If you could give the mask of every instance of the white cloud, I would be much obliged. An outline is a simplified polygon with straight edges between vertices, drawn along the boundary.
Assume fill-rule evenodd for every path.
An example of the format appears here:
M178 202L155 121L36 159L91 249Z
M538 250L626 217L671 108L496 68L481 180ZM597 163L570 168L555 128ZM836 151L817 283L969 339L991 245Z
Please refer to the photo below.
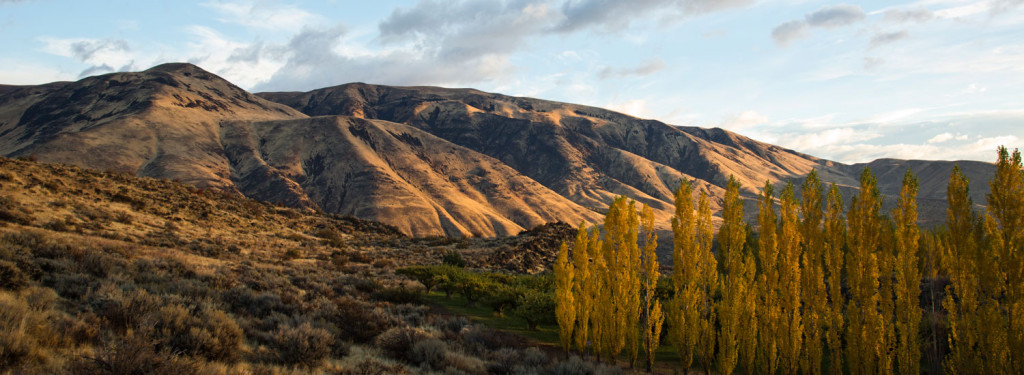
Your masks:
M850 25L864 20L866 15L860 7L855 5L840 4L831 6L824 6L813 12L806 14L803 19L792 20L781 23L772 30L771 36L780 47L787 47L792 41L809 36L809 28L819 28L834 29Z
M634 67L620 68L606 67L600 70L598 74L599 78L603 79L614 78L621 78L635 76L641 77L650 75L662 70L667 66L662 59L654 59L645 62L640 65Z
M280 4L274 1L214 1L201 4L203 6L214 10L222 15L220 22L238 24L249 28L279 31L299 31L305 26L326 22L322 17L291 5Z
M640 118L648 118L647 101L640 99L636 99L623 102L615 103L610 103L604 106L606 109L626 114Z
M870 40L869 45L871 48L878 47L883 45L892 43L909 37L909 32L906 30L899 31L893 32L888 32L878 33L872 36Z
M137 58L126 40L118 39L64 38L40 37L39 39L44 45L42 50L52 54L72 58L90 66L79 74L79 77L120 71L124 71L136 69L135 62Z
M736 132L744 131L758 125L766 124L770 119L766 116L751 110L747 110L739 113L727 116L720 124L722 128Z
M945 132L937 135L931 138L926 142L930 144L941 143L943 143L949 141L955 138L953 134L949 132Z
M796 133L783 136L779 139L780 145L797 150L808 150L823 151L831 147L870 140L881 137L882 135L866 129L859 129L851 127L845 127L843 128L834 128L815 133Z

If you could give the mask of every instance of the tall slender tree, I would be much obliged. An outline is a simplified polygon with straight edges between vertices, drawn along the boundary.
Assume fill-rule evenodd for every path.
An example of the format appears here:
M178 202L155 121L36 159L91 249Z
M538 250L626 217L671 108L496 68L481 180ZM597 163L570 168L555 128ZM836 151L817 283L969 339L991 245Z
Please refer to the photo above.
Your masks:
M646 368L648 372L652 370L655 358L655 353L660 344L661 331L664 318L660 301L656 298L656 290L660 274L656 251L658 237L655 231L653 210L647 205L643 204L641 209L640 224L644 239L641 257L641 276L640 281L641 285L642 313L641 325L643 330L642 335L644 353L646 360Z
M702 302L698 285L699 260L694 236L696 224L692 199L692 184L685 179L675 194L675 214L672 219L673 237L673 265L672 282L674 294L669 316L672 338L674 342L683 368L687 369L691 367L700 336L700 310L698 306Z
M800 262L802 237L799 228L799 212L793 184L789 181L780 198L780 224L778 230L778 280L780 320L778 326L778 334L779 362L780 368L784 373L795 374L800 370L800 358L803 340L803 327L801 299L801 282L802 274Z
M572 343L573 335L577 323L576 318L577 307L576 300L576 296L574 292L575 271L573 263L570 260L568 244L563 241L559 249L553 269L555 275L556 319L559 326L559 337L563 350L568 352Z
M843 374L843 340L845 329L844 308L846 300L842 292L842 271L844 267L844 248L846 241L846 224L843 218L843 204L841 195L837 186L834 182L830 188L827 197L824 231L825 259L829 308L826 320L827 330L827 344L829 356L829 374L838 375Z
M919 240L919 229L917 223L917 207L916 198L918 190L918 180L908 168L904 177L900 195L897 205L892 214L895 222L896 266L896 332L898 336L897 347L897 368L900 374L915 374L920 372L920 347L918 336L922 312L920 305L921 275L918 262Z
M589 240L585 222L581 221L574 242L572 254L572 261L575 272L575 276L573 284L573 292L576 304L576 324L574 330L574 344L581 354L585 354L590 333L591 315L594 297L591 290L593 281L591 261L591 252L588 248Z
M850 372L854 374L877 373L882 354L885 350L884 331L884 321L880 311L878 248L882 223L880 215L881 199L877 186L877 180L868 168L864 168L860 178L860 190L853 200L848 215L849 234L847 238L849 247L845 262L850 295L846 310L848 323L846 333L847 345L847 355Z
M801 291L804 306L804 347L801 358L801 368L803 373L813 375L821 374L822 368L825 328L829 313L825 280L825 242L822 203L824 197L821 183L816 170L812 170L808 175L801 189L801 211L803 218L800 224L800 230L804 245L802 257L803 273Z
M948 204L946 226L948 231L943 257L945 266L948 270L950 279L943 305L948 317L950 353L945 360L945 368L951 373L966 373L982 368L983 353L980 352L978 330L980 291L979 280L976 276L979 270L977 245L974 234L974 229L977 219L973 210L973 203L969 194L969 180L961 171L958 164L952 170L947 189L947 200Z
M714 236L711 210L707 192L702 190L698 202L698 212L696 226L696 239L694 249L698 265L695 277L697 284L692 287L697 290L699 297L699 302L696 306L700 313L697 329L698 335L696 356L701 363L706 373L710 373L715 354L716 344L716 323L717 319L714 307L714 296L718 292L720 285L717 263L712 250Z
M750 262L744 251L747 233L742 217L743 212L742 203L739 197L739 183L731 176L723 203L723 222L718 235L720 257L724 262L724 271L722 275L722 297L717 306L720 328L718 338L718 369L721 374L728 375L734 371L739 361L740 344L746 340L753 341L756 336L756 326L749 326L750 321L745 321L746 301L750 294L747 288L750 280Z
M996 165L996 173L990 184L990 193L987 197L989 214L994 220L997 226L990 230L1001 267L1005 276L1006 294L1005 308L1007 309L1009 325L1008 329L1010 353L1010 368L1013 373L1024 373L1024 173L1020 150L1015 150L1011 153L1004 147L999 147Z
M780 303L783 296L779 286L779 258L777 228L777 218L774 207L773 185L767 180L759 198L757 222L759 230L757 257L758 266L756 290L758 304L757 309L757 330L758 334L757 367L769 374L774 374L778 368L779 355L778 350L778 344L781 334L782 307Z

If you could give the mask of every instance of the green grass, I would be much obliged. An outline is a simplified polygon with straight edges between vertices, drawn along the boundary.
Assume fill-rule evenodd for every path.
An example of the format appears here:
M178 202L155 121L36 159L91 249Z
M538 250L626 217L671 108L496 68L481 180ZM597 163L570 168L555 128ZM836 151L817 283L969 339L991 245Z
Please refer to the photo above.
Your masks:
M555 347L559 347L559 330L557 325L540 325L537 331L528 330L525 320L516 316L510 311L506 311L503 316L498 316L488 307L481 303L470 305L466 299L459 295L454 295L447 299L443 293L434 291L425 296L428 303L439 306L452 313L465 316L475 323L479 323L491 328L518 334L533 340L538 344ZM661 367L669 367L678 366L679 356L674 346L668 344L668 339L664 338L660 347L656 352L656 363ZM627 358L623 355L618 359L624 362Z
M506 311L503 316L497 316L492 309L480 303L470 305L466 299L459 295L453 295L449 300L443 293L432 292L426 296L426 300L431 304L442 307L452 313L468 317L473 323L479 323L491 328L518 334L533 340L539 344L557 346L559 345L558 329L557 325L539 325L536 331L528 329L526 321L516 316L510 311Z

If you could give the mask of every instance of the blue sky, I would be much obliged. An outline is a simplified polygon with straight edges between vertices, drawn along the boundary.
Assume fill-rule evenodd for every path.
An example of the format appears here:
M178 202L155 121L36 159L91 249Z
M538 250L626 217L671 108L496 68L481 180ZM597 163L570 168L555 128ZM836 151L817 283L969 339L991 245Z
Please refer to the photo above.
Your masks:
M381 84L471 87L493 92L599 106L673 124L723 128L809 154L848 163L890 158L994 160L996 146L1024 147L1024 0L928 0L912 2L871 1L859 2L783 0L530 0L290 1L284 0L118 1L0 0L0 84L35 84L118 71L142 70L163 62L187 60L253 91L306 90L356 81Z

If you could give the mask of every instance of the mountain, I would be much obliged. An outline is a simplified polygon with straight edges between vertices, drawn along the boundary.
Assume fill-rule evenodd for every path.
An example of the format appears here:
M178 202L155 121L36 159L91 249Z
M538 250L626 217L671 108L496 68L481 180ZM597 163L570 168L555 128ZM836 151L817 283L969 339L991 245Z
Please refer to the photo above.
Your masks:
M845 165L757 141L725 130L670 125L593 107L488 93L476 90L429 87L394 87L354 83L305 92L251 94L215 75L189 64L164 64L142 72L111 74L37 86L0 86L0 154L176 180L202 188L243 195L275 203L381 221L413 236L506 236L551 221L599 223L604 208L614 196L624 194L653 207L660 229L667 229L672 212L673 192L684 179L718 199L731 175L743 184L743 197L753 200L766 180L778 185L804 176L812 169L819 170L824 180L840 185L847 200L852 196L861 170L868 165L877 174L886 203L894 204L904 170L910 166L921 178L921 222L939 222L944 216L945 185L953 162L881 160L866 164ZM983 202L993 164L961 161L971 180L975 202ZM748 201L747 212L751 216L757 206Z
M713 197L722 198L729 177L734 176L741 184L748 219L753 219L756 209L754 200L767 180L780 187L790 180L799 186L807 173L816 168L824 181L836 183L847 200L856 192L860 172L869 166L878 177L886 208L894 207L906 168L912 169L922 182L919 197L922 223L930 224L944 221L946 184L954 162L882 159L870 163L848 165L822 159L751 139L724 129L675 126L652 120L645 120L599 108L488 93L470 89L449 89L433 87L394 87L353 83L306 92L258 93L260 97L286 105L309 115L345 115L401 123L424 130L451 142L493 157L584 207L600 211L614 195L625 194L654 208L661 228L667 228L672 212L673 192L685 178ZM976 203L984 202L988 181L994 173L993 164L971 161L958 161L971 180L972 196Z

